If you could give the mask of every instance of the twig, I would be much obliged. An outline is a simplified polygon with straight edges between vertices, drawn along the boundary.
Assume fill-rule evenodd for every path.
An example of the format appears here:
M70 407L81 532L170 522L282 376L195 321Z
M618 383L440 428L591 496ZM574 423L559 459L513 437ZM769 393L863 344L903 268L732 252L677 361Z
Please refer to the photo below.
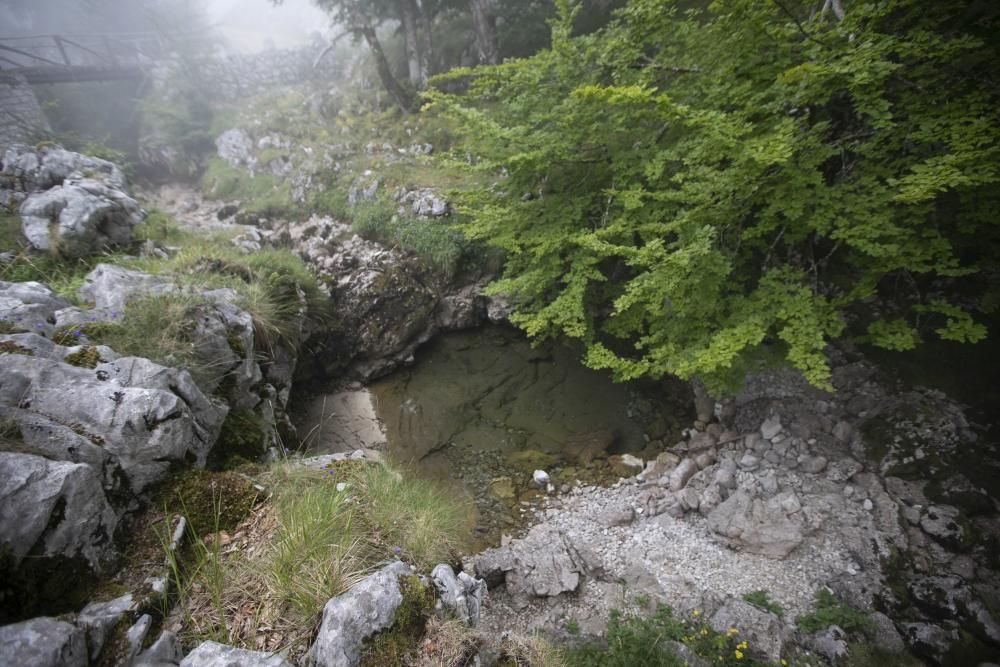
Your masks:
M825 47L829 45L810 34L805 28L798 18L779 0L773 0L774 3L789 17L793 20L804 37Z

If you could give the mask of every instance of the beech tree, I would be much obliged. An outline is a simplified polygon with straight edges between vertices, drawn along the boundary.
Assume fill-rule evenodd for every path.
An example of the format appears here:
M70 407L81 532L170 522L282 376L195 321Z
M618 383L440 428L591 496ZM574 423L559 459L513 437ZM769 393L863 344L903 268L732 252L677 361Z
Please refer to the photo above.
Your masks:
M598 34L572 37L574 7L559 0L550 50L493 67L451 71L432 82L467 81L465 93L428 92L432 105L458 122L467 136L460 152L496 181L495 186L457 194L467 235L506 250L505 274L490 291L511 296L517 306L512 321L534 337L564 336L581 341L588 366L609 369L620 379L671 375L699 379L717 393L738 384L747 370L775 358L792 365L817 387L829 384L828 343L845 335L892 349L911 349L928 336L974 343L987 335L980 316L996 307L1000 176L1000 95L997 9L981 2L896 0L876 3L787 0L718 0L697 10L666 0L633 0Z

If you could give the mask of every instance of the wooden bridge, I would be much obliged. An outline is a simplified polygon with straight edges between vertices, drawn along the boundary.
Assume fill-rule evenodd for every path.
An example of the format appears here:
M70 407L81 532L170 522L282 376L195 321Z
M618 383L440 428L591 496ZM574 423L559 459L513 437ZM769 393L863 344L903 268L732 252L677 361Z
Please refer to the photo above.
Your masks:
M116 33L112 34L50 35L0 37L0 74L19 74L30 84L106 81L141 78L166 49L156 33Z

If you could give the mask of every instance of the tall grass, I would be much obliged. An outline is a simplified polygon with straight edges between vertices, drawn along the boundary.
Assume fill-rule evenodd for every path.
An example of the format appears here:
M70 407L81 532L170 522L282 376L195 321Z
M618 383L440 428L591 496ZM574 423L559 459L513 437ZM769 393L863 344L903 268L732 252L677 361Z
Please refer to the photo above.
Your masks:
M286 462L273 465L260 478L272 491L269 502L233 531L252 535L250 547L219 552L217 539L198 539L191 565L177 568L186 624L191 639L211 639L254 649L261 632L280 639L280 648L289 648L292 654L304 653L326 600L345 591L389 558L400 556L425 568L449 559L463 544L463 534L469 533L468 508L455 503L451 496L428 482L407 478L385 467L361 462L344 462L330 470L318 470ZM279 644L268 643L267 650L275 650Z
M388 199L377 199L370 202L357 203L353 212L352 230L363 237L412 252L427 266L448 277L452 276L458 269L466 249L467 243L461 233L446 223L438 220L424 220L396 213L395 204Z

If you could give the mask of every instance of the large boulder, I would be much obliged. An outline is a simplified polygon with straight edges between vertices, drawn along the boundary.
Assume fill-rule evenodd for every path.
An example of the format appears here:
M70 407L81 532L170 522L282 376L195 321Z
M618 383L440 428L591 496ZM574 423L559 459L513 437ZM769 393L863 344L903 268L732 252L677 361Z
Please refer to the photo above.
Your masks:
M51 667L85 667L88 663L86 642L84 632L72 624L51 618L41 617L19 623L0 627L0 663L12 666Z
M786 644L792 639L793 631L774 614L763 610L747 602L731 598L711 616L710 623L713 630L720 633L728 633L731 628L736 630L740 639L746 641L749 647L748 653L777 664Z
M33 557L60 557L74 560L81 559L94 570L103 570L113 549L112 540L118 518L106 499L99 472L89 465L50 460L29 454L0 452L0 544L13 560L12 565L17 567L29 554Z
M4 323L9 329L46 334L50 334L54 328L54 314L59 310L70 307L70 303L57 295L45 285L37 282L29 282L17 283L0 281L0 322Z
M93 254L109 246L125 245L131 241L132 227L143 220L145 214L136 201L122 191L91 179L67 181L46 191L30 195L21 205L22 232L34 248L41 250L52 250L67 258L77 258Z
M45 190L61 184L68 179L87 177L119 190L126 191L128 187L128 181L123 171L112 162L67 150L59 146L48 146L37 149L23 144L9 146L3 157L0 173L14 180L20 191L27 192Z
M241 649L221 644L211 641L205 641L197 647L180 662L180 667L291 667L291 663L276 655Z
M728 539L730 546L745 551L779 559L786 558L804 539L804 522L799 501L793 492L785 492L766 500L756 498L741 488L708 514L708 525L716 533Z
M410 567L399 561L394 561L351 588L347 593L329 600L324 607L321 625L315 641L306 657L306 665L324 667L351 667L357 664L364 641L368 637L381 630L388 628L393 624L396 610L402 601L402 593L399 582L399 577L411 574Z
M504 583L508 592L515 597L550 597L575 591L579 586L584 568L577 562L564 535L555 528L547 524L540 524L533 527L525 537L498 548L489 549L469 559L465 568L484 580L491 588Z

